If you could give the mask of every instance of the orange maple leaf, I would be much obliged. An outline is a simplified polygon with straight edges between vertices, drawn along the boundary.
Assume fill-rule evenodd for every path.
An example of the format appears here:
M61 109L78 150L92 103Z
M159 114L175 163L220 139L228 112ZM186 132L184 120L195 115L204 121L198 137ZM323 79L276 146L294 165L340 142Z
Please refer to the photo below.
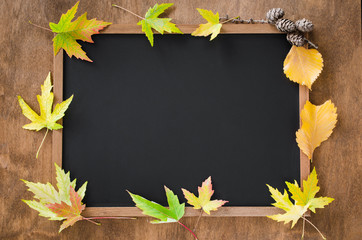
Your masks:
M62 224L59 231L60 232L64 229L70 226L71 226L78 221L83 220L83 216L80 215L83 210L85 209L85 205L81 203L81 198L71 185L70 188L70 198L71 206L64 202L48 204L45 206L47 207L59 217L63 217L67 219L62 223Z

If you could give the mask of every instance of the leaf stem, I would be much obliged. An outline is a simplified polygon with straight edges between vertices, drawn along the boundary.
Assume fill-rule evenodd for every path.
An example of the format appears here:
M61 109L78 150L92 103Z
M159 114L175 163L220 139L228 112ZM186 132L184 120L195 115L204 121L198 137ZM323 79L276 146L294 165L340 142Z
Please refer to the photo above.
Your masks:
M314 227L322 237L324 240L326 240L326 239L317 227L310 221L304 217L302 215L302 218Z
M314 44L314 43L307 39L306 38L307 43L316 49L318 49L318 46ZM312 161L312 160L311 159L311 161Z
M43 138L41 143L38 149L36 154L36 158L38 158L38 155L43 144L46 137L48 133L49 129L47 128L45 135Z
M128 12L129 13L130 13L139 18L144 20L146 19L141 16L127 9L122 7L115 4L112 4L113 7L116 7Z
M241 17L237 17L229 19L228 15L225 16L227 17L221 17L220 20L223 19L227 20L224 22L232 21L230 22L237 23L242 23L251 24L256 23L267 24L268 22L268 21L263 19L255 20L251 18L247 20L241 19L239 18Z
M29 22L30 24L34 26L48 31L52 32L52 30L41 26L33 23L30 21Z
M220 23L223 24L238 18L240 17L238 16L233 18L227 19L224 21Z
M198 239L195 233L190 229L183 224L179 221L177 221L178 223L186 229L193 235L196 240L198 240Z
M203 210L201 207L200 212L200 213L196 223L193 230L195 232L198 225L199 221L202 216L203 212Z
M303 229L301 239L302 240L304 239L305 229L305 220L303 217Z
M86 218L83 217L83 219L99 226L101 225L101 224L91 220L92 219Z

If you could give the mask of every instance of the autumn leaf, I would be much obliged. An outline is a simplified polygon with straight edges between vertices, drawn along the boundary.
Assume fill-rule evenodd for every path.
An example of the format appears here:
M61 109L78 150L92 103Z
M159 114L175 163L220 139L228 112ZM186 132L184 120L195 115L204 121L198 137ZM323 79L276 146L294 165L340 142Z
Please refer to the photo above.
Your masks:
M137 23L137 25L141 25L142 26L142 30L145 34L149 41L152 47L153 47L154 43L153 31L151 30L153 29L162 34L165 32L172 33L178 33L182 34L181 30L177 28L175 24L170 22L173 19L169 18L159 18L158 16L164 12L167 9L173 5L173 3L164 3L162 4L155 4L151 9L150 7L145 16L146 17L143 17L129 10L115 4L112 4L113 7L116 7L124 10L132 14L142 20Z
M311 89L313 83L317 79L323 68L323 59L321 54L315 49L307 49L303 47L292 46L292 47L286 58L284 62L284 72L289 79L299 84L304 85Z
M197 197L192 193L191 193L185 189L182 189L184 195L190 205L194 206L194 209L203 209L203 211L210 215L210 211L215 211L229 201L219 200L210 200L212 195L213 195L214 191L212 188L211 177L207 178L202 184L202 186L198 188L199 197Z
M316 208L324 208L325 205L327 205L334 200L333 198L325 197L321 197L315 198L315 195L319 192L320 188L321 187L317 186L318 182L317 174L315 168L314 168L310 175L309 175L307 180L303 180L303 192L296 181L295 180L294 184L287 182L286 183L288 187L289 192L292 194L291 197L295 202L296 205L303 206L308 206L308 207L314 214Z
M214 14L211 10L207 10L198 8L197 9L200 14L207 22L206 24L200 24L198 28L190 35L195 36L203 36L205 37L211 34L211 36L210 41L214 39L220 32L222 25L223 24L219 22L219 13Z
M91 220L100 219L133 219L135 218L123 217L83 217L81 214L85 207L82 201L85 195L87 185L87 181L75 192L76 184L76 178L72 182L70 179L70 172L65 173L55 162L56 172L56 177L58 192L49 182L45 184L30 182L31 181L22 180L28 188L28 190L34 194L34 200L21 200L31 208L39 212L39 216L46 217L50 220L56 220L60 221L64 220L59 230L59 232L81 220L86 220L100 226L100 224Z
M158 18L158 16L171 6L174 4L172 3L165 3L161 4L155 4L153 8L150 8L147 12L145 16L137 25L141 25L142 26L142 30L146 35L152 47L154 43L154 41L152 29L154 29L158 32L162 34L165 32L172 33L178 33L182 34L182 32L177 28L175 24L170 22L173 19L169 18Z
M47 209L48 208L59 217L62 218L66 219L62 224L59 231L60 232L64 229L70 226L71 226L78 221L83 220L83 216L82 218L81 213L85 208L85 206L81 201L81 197L75 191L73 187L70 187L69 196L69 197L71 204L69 205L66 203L62 201L61 203L51 203L46 205Z
M83 220L83 218L80 214L85 207L81 202L85 195L87 185L86 181L75 193L76 179L72 181L70 179L70 172L66 173L55 163L57 185L58 191L49 183L46 184L30 182L25 180L21 180L28 186L28 190L34 194L34 200L21 200L24 202L31 208L39 212L39 216L47 217L50 220L65 220L60 228L59 232L65 228L74 224L76 221Z
M95 20L95 18L90 20L87 19L87 13L85 13L76 19L75 21L71 22L75 16L78 7L79 1L65 14L62 14L60 20L57 24L50 22L49 25L52 31L57 34L53 39L54 56L56 55L62 47L66 51L69 57L76 56L74 57L93 62L88 57L81 47L77 40L81 40L86 42L93 43L91 36L94 34L98 34L100 30L112 23Z
M307 155L309 159L312 159L313 153L316 148L331 135L337 121L337 110L332 102L329 100L322 105L316 106L307 101L301 113L302 126L296 133L296 140L301 150Z
M144 214L155 218L159 220L153 220L152 223L163 223L176 222L182 218L184 214L185 205L184 203L180 204L177 196L169 189L165 186L165 190L169 207L169 208L164 207L157 203L148 200L138 195L128 192L132 198L132 199L136 204L137 207L143 211L143 215Z
M24 129L30 130L34 130L38 131L44 128L48 128L47 129L46 133L38 150L36 156L38 158L39 151L49 130L57 130L63 128L57 121L63 117L65 112L69 106L73 98L73 95L69 98L61 103L58 104L57 103L52 113L52 107L54 98L54 94L51 91L53 86L51 84L51 75L50 71L43 85L41 85L41 95L37 95L37 99L40 107L40 115L39 115L29 107L29 105L25 102L21 96L18 96L18 101L22 110L23 115L33 122L23 126Z
M317 186L318 180L317 175L315 167L306 181L303 181L303 190L299 187L297 182L292 183L286 182L289 192L292 194L291 197L294 201L294 205L289 198L289 195L285 189L283 194L276 189L268 185L267 185L271 194L271 197L276 201L272 205L285 211L285 213L273 215L268 217L279 222L283 222L286 224L292 222L291 228L293 228L300 218L302 218L310 223L304 216L308 209L315 213L315 208L323 208L334 200L333 198L325 197L320 197L316 198L315 195L319 192L320 188ZM325 239L323 235L321 236ZM311 226L315 227L314 225Z
M127 191L136 205L142 212L143 214L157 219L150 222L154 224L169 223L176 222L189 231L193 235L196 240L197 238L194 232L193 232L183 224L179 220L184 216L185 210L185 203L180 204L178 197L169 189L165 185L165 189L167 200L169 207L167 208L159 204L152 201L146 199L141 196L132 193Z

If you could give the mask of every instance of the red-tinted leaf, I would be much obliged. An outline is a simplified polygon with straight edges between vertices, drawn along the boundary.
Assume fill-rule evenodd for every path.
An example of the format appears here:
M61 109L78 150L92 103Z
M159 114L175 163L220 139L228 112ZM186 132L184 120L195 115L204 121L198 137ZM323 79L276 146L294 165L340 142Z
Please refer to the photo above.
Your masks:
M67 219L63 222L63 223L59 231L59 232L68 227L73 225L76 222L83 219L83 217L79 214L85 209L85 205L81 203L81 198L78 194L74 189L73 187L70 187L70 199L71 205L69 205L63 201L60 203L47 204L46 207L47 207L59 217L63 217Z

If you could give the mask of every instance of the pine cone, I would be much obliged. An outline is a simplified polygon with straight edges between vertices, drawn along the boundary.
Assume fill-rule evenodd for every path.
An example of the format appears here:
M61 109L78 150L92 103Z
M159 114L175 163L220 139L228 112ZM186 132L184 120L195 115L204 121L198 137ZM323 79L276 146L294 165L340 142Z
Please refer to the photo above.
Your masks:
M283 9L279 8L273 8L269 10L266 15L266 18L269 24L270 23L275 24L276 21L284 16L284 12Z
M312 22L309 20L304 18L299 20L295 23L297 29L302 32L308 32L312 31L314 26Z
M302 33L298 32L291 32L293 33L288 33L287 35L287 39L291 44L299 47L304 45L306 39L304 37Z
M296 30L296 26L294 22L288 19L281 19L277 20L277 21L275 25L277 29L281 32L294 32Z

